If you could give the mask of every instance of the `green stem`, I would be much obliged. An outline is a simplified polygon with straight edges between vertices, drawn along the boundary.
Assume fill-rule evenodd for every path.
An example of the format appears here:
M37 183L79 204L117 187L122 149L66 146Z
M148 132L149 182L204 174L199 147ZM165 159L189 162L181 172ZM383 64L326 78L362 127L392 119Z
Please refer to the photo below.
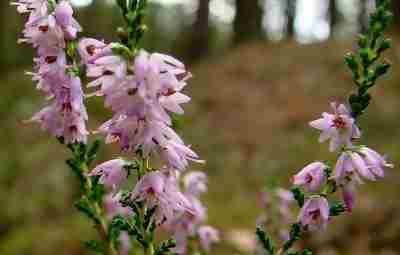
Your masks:
M154 255L154 245L153 243L149 243L148 249L147 247L145 250L145 255Z
M88 193L92 190L93 186L93 185L92 181L90 177L85 174L89 172L89 168L86 162L82 163L81 168L85 177L86 184L85 187L85 192L82 196L88 200L86 201L89 201L90 206L94 209L97 217L100 223L96 226L97 230L100 237L107 246L107 254L110 255L118 255L117 251L112 242L109 238L108 235L108 230L109 230L107 221L105 217L101 206L97 201L93 201L89 199L89 195Z

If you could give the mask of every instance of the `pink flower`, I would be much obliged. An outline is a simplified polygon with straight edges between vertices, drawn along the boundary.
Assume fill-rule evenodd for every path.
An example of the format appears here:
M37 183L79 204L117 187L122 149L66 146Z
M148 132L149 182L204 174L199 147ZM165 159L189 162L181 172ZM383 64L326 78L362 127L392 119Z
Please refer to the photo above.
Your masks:
M384 170L386 167L391 168L395 167L394 166L393 164L388 163L384 157L375 151L367 147L363 146L362 146L359 151L360 153L364 155L365 161L368 167L373 173L377 178L383 178L384 176Z
M97 91L97 95L100 96L107 95L107 91L110 89L114 89L118 88L120 84L124 82L126 77L127 71L127 63L122 57L113 55L107 55L101 57L94 60L92 64L87 64L87 77L96 78L96 79L89 83L87 87L94 87L101 86L101 88Z
M84 38L82 39L81 39L78 46L78 50L83 63L88 64L94 64L94 61L99 58L104 56L111 55L112 53L111 47L106 44L102 41L97 40L92 38Z
M105 213L106 213L108 219L112 220L115 216L119 215L127 217L133 216L133 212L131 208L127 207L123 207L120 202L120 197L121 199L120 193L115 194L109 193L103 197L103 204L105 209Z
M136 58L134 67L136 80L138 84L138 93L145 101L156 102L164 109L178 114L183 114L184 112L180 104L186 103L190 101L189 97L181 93L181 90L187 85L186 81L192 76L186 70L184 64L172 57L167 55L157 53L149 54L145 51L141 51Z
M132 193L132 199L146 202L148 207L152 207L157 206L156 215L157 223L160 224L175 218L177 214L186 213L194 214L194 211L189 201L179 190L176 181L170 180L164 173L157 171L146 174L137 184Z
M280 188L279 187L276 191L276 194L279 200L279 210L280 216L284 219L289 219L291 218L291 214L289 209L290 203L292 203L294 200L293 194L291 191Z
M214 228L210 226L202 226L198 229L198 233L200 240L201 247L207 252L210 252L211 248L211 245L220 241L219 234L219 232Z
M53 135L59 137L63 137L65 142L69 144L77 142L81 142L86 143L88 132L86 128L86 122L88 118L86 109L83 103L83 93L81 87L81 82L78 77L70 76L65 76L56 81L60 85L59 89L54 91L54 101L50 106L46 107L32 117L31 121L40 123L43 129L47 130Z
M17 11L20 13L33 13L35 16L40 14L43 16L47 14L47 1L49 0L20 0L17 2L11 2L11 5L13 5L17 6Z
M113 119L110 120L103 124L98 130L98 132L106 136L106 142L109 143L119 141L122 149L125 150L132 150L134 151L140 148L143 151L144 155L148 155L152 152L157 152L166 163L169 168L173 168L179 170L184 170L188 165L190 160L191 161L202 163L205 161L200 160L197 154L187 146L183 144L182 140L175 132L172 128L159 121L153 121L147 120L143 117L138 116L114 115Z
M127 171L124 167L127 165L127 161L120 159L115 159L103 163L99 165L94 169L93 169L89 175L92 176L100 176L100 180L99 181L100 183L105 185L105 187L115 190L127 179L128 172Z
M176 241L176 246L172 251L177 254L182 255L186 255L187 253L188 247L188 237L189 239L188 233L184 230L176 230L174 234L174 238Z
M350 182L342 186L342 195L346 210L346 211L351 212L353 210L355 202L354 182Z
M330 208L328 202L324 197L318 196L311 196L305 203L303 207L300 212L298 219L302 226L311 230L311 231L326 227L329 219L329 214Z
M55 11L55 18L57 22L58 25L62 28L65 33L66 38L70 40L76 39L77 35L78 32L82 31L82 29L78 22L73 18L73 10L69 2L65 0L61 0L57 5Z
M360 176L365 179L374 181L379 178L384 178L384 167L393 167L393 165L386 162L384 158L375 151L364 146L359 149L355 148L351 150L343 152L340 156L336 164L335 169L335 178L339 183L343 183L346 177L353 177L357 181L361 183Z
M184 176L183 180L186 191L185 193L189 194L193 196L197 197L201 194L207 192L207 176L204 172L200 172L199 171L195 172L191 172Z
M327 167L324 163L320 162L315 162L310 164L305 167L297 174L293 177L293 183L294 185L298 185L305 186L306 189L311 192L316 192L324 183L326 179L325 172L325 170Z
M318 129L322 131L319 140L321 143L329 139L330 139L330 151L334 151L343 146L352 146L352 139L360 138L361 133L357 126L356 127L355 121L351 114L345 106L341 103L338 107L336 103L331 103L334 113L332 114L324 112L321 119L315 120L310 122L310 126L314 128Z
M60 26L58 26L55 18L52 14L48 16L45 16L38 19L31 23L26 24L24 31L23 29L24 38L19 40L19 42L30 43L35 47L44 48L51 48L55 47L60 48L65 48L64 32Z
M165 160L169 167L182 171L186 169L189 165L189 161L193 161L199 163L204 163L204 161L199 159L199 156L192 150L189 147L178 141L172 139L167 141L164 145L162 143L159 151L161 158Z

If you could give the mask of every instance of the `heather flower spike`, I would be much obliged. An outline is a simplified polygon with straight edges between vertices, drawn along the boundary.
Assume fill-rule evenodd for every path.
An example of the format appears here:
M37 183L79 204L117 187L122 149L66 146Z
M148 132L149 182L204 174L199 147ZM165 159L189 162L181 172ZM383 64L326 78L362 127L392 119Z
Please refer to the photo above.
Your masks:
M126 33L128 37L119 42L108 43L94 38L78 38L82 28L74 17L74 10L68 0L20 0L10 3L17 7L17 11L28 15L20 42L30 44L36 51L34 70L28 73L36 84L36 88L43 93L48 104L31 118L30 122L37 122L44 129L54 136L72 152L72 157L66 161L80 182L81 198L75 206L94 223L101 239L99 244L90 243L89 247L103 247L105 255L128 255L133 248L133 240L141 245L145 255L168 254L176 247L172 239L156 246L154 236L160 224L179 240L176 249L181 254L188 250L188 238L194 238L208 250L211 243L217 242L216 231L209 227L202 227L206 219L206 209L199 196L207 190L205 173L191 172L182 181L181 176L191 162L203 163L197 153L173 130L171 114L184 114L183 105L190 102L190 98L182 92L191 76L182 62L171 56L158 53L150 53L136 46L144 32L143 16L147 0L117 1L127 22ZM93 95L103 97L105 106L112 111L112 117L92 133L103 135L106 143L118 142L122 150L128 152L133 160L113 159L92 167L100 143L87 144L89 133L86 126L89 117L83 100ZM154 155L163 161L160 170L154 169L150 164ZM131 180L136 178L137 182L130 192L122 190ZM85 95L81 82L90 79L86 86L89 93ZM137 217L134 223L129 222L133 215Z
M393 168L392 164L388 163L385 157L368 147L356 144L361 135L357 122L359 116L365 113L372 99L369 90L374 86L378 79L386 73L390 66L386 61L381 61L382 52L390 48L389 39L384 37L384 31L388 26L392 17L390 1L386 0L376 1L376 10L372 13L368 30L359 37L358 50L355 54L351 53L346 55L345 60L352 73L353 81L357 87L356 92L350 95L348 101L348 107L344 104L331 103L332 113L324 112L321 118L310 122L310 126L321 131L319 142L330 141L328 149L332 152L337 152L337 163L329 162L325 163L317 162L309 164L293 177L292 181L295 186L290 193L280 188L280 213L281 219L290 218L289 198L294 198L301 209L297 219L297 223L291 224L290 231L284 231L289 234L280 249L276 249L271 239L262 229L258 228L257 236L267 254L310 254L308 250L296 251L292 250L296 242L302 238L304 232L316 230L325 229L330 222L334 222L332 218L340 215L345 212L351 213L355 209L356 199L356 186L366 180L375 181L382 179L386 168ZM332 197L337 191L341 191L342 201L330 201ZM293 222L294 218L284 221ZM333 169L329 165L334 165Z

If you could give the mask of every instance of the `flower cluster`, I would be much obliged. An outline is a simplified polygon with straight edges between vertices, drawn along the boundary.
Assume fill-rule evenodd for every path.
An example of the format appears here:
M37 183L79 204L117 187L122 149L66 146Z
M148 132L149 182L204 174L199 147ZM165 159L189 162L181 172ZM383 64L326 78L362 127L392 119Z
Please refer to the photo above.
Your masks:
M70 63L72 62L66 51L66 47L77 37L77 33L81 31L81 27L73 17L73 10L68 1L64 0L51 4L46 0L21 0L12 4L17 6L18 12L29 15L28 20L23 31L23 38L18 42L31 44L37 50L37 56L34 60L35 64L35 72L30 73L37 84L37 88L42 91L51 102L47 106L32 117L31 121L38 122L42 127L56 137L63 138L66 143L86 142L88 133L86 129L86 122L88 118L85 107L83 102L84 96L81 86L81 79L73 72L74 68Z
M176 215L173 219L168 222L165 227L168 231L173 232L175 238L177 242L176 252L180 254L188 254L191 245L189 240L198 239L201 246L204 251L209 252L211 247L211 244L219 241L219 234L217 230L210 226L204 225L206 218L206 209L199 198L201 194L207 191L207 176L202 172L190 172L183 177L184 191L184 195L193 207L193 213L189 213L187 212Z
M264 213L257 218L257 226L264 226L269 227L271 224L271 228L275 227L275 217L280 219L279 223L279 228L276 232L282 241L287 241L290 237L289 230L284 226L290 224L293 220L293 215L291 211L291 208L295 201L292 192L288 190L282 188L278 188L272 191L270 196L270 192L264 191L260 194L260 203L261 207L265 210Z
M334 113L323 113L321 118L310 122L310 126L322 131L320 138L320 143L330 139L330 151L339 151L338 159L332 173L329 165L322 162L315 162L306 166L297 174L293 178L293 185L301 186L307 191L312 193L308 199L304 204L300 213L298 220L304 228L312 230L325 227L329 221L331 208L327 198L329 194L329 186L333 186L333 191L337 187L341 188L345 210L349 212L353 209L355 201L354 189L356 184L360 184L365 180L369 180L374 181L384 177L384 168L393 166L386 161L385 158L375 151L365 146L355 145L355 140L361 137L361 133L350 111L342 104L331 103Z
M181 191L181 173L187 169L190 161L202 163L198 156L190 147L186 145L172 127L172 118L170 114L183 114L182 104L189 102L190 98L182 93L187 81L192 76L185 68L184 64L170 56L158 53L150 54L143 50L139 50L133 53L123 45L118 43L107 44L102 41L91 38L83 38L78 45L78 49L82 62L86 66L87 74L93 80L88 84L89 88L96 88L92 95L103 97L105 104L113 113L113 117L98 128L97 133L104 135L107 143L118 142L122 151L134 152L138 161L145 161L154 155L158 155L164 166L157 170L143 166L139 169L140 175L137 184L130 193L129 199L135 202L144 203L147 208L155 208L154 218L157 225L164 225L166 229L173 232L178 241L177 253L185 254L188 246L186 241L189 236L197 235L204 249L208 251L212 243L218 240L217 231L207 226L199 226L205 221L206 215L205 209L199 199L199 195L206 191L206 174L197 172L188 174L183 180L186 192ZM89 175L100 177L99 181L104 184L112 194L118 194L121 184L127 180L126 162L120 159L116 159L104 163L95 168Z
M171 127L172 121L169 113L180 114L184 113L181 105L190 101L189 97L181 93L191 75L187 72L183 63L170 56L158 53L150 54L142 50L133 58L128 57L115 53L120 45L113 43L108 45L94 39L89 38L81 40L79 44L79 51L83 60L87 67L87 76L95 79L87 86L100 88L94 94L104 97L106 106L112 110L114 116L101 126L97 131L105 136L108 143L118 141L122 149L126 151L141 151L144 157L148 157L152 153L156 153L165 161L167 168L183 171L188 167L190 161L202 162L194 151L188 146L182 140Z
M83 188L86 193L79 202L79 208L99 225L101 235L107 234L103 241L108 242L107 246L111 253L127 254L131 251L130 238L133 234L146 250L152 245L155 227L163 225L174 233L176 237L197 235L204 250L208 251L212 242L218 241L218 232L211 227L205 225L206 211L199 199L200 194L206 191L206 176L202 173L189 173L183 180L179 177L188 167L191 161L202 163L197 154L181 138L173 129L173 114L180 115L184 113L182 105L190 101L189 97L182 93L191 75L186 69L184 64L171 56L157 53L151 54L130 43L109 43L91 38L78 39L77 35L82 29L73 16L74 12L68 0L19 0L11 4L17 6L18 12L29 16L20 42L32 45L37 51L34 72L30 72L38 87L50 101L49 105L32 117L31 121L38 122L43 128L67 144L75 156L67 162L81 179ZM105 105L114 115L94 132L105 136L106 143L119 142L121 150L134 153L135 159L131 161L119 158L102 163L90 171L89 164L96 158L86 144L89 133L86 128L88 117L84 103L85 96L81 86L80 75L84 75L91 80L87 86L96 90L87 96L100 96L104 98ZM126 6L127 2L118 1L124 15L131 15L126 19L132 31L141 31L141 17L146 1ZM117 217L123 217L127 220L137 217L146 217L141 222L152 226L139 226L142 232L117 229L113 222ZM132 169L137 171L137 183L128 193L129 205L125 204L127 197L122 188L128 181ZM157 155L163 164L158 170L150 167L149 160L153 155ZM87 197L94 193L104 194L98 190L100 185L107 193L94 201L87 201ZM137 34L129 33L129 40L138 42ZM159 248L165 251L173 247L167 244ZM177 250L186 250L182 241ZM181 191L181 182L185 182L185 192ZM113 241L113 234L118 239Z

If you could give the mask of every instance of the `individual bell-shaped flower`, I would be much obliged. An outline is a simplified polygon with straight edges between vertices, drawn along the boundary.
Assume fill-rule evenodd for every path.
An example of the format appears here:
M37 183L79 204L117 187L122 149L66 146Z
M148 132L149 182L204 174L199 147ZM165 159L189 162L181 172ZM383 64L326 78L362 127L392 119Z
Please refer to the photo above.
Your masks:
M341 154L336 164L335 169L335 178L337 182L342 183L346 177L352 177L360 182L360 177L363 177L365 179L374 181L380 178L384 178L384 167L393 167L393 165L388 163L383 156L382 156L375 151L367 147L363 146L360 148L351 148Z
M106 187L114 190L118 188L127 178L128 174L128 172L125 168L128 164L125 160L121 159L115 159L103 163L99 165L89 173L90 176L100 176L99 182L105 186Z
M84 38L82 39L81 39L78 45L78 51L82 60L85 64L93 64L95 60L101 57L112 54L112 50L110 46L103 42L96 39L90 38Z
M324 197L318 196L311 196L305 203L302 208L299 215L298 220L304 228L306 228L312 231L320 229L325 228L327 224L329 219L330 209L328 201Z
M384 156L381 155L375 151L365 146L362 146L359 150L359 151L364 157L366 163L368 167L373 173L377 178L383 178L384 176L384 169L387 168L392 168L395 166L394 165L387 162Z
M321 162L315 162L310 164L305 167L297 174L293 177L293 184L296 185L304 186L308 191L312 192L316 192L324 183L326 179L325 170L326 169L328 168L327 165Z

